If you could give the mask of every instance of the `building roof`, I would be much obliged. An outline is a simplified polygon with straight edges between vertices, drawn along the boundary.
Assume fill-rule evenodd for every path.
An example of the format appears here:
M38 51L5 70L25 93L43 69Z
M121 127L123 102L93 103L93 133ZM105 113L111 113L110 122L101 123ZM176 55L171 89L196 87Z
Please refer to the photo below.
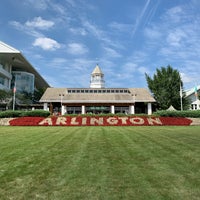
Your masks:
M93 74L103 74L103 72L102 71L98 65L99 64L97 64L92 73Z
M63 103L124 103L143 102L155 102L155 100L151 95L147 89L143 88L101 88L97 89L87 88L47 88L47 89L40 100L40 102L61 102L61 98Z
M186 97L190 97L188 96L194 95L195 91L195 87L192 88L187 90L186 91ZM196 86L197 87L197 91L198 93L200 89L200 85Z
M20 53L20 51L12 47L7 44L6 44L1 41L0 42L0 53Z
M0 58L1 62L8 62L12 65L14 70L19 71L23 71L31 73L35 75L35 84L36 88L45 88L49 87L49 85L45 80L36 70L28 61L23 55L20 51L0 41Z

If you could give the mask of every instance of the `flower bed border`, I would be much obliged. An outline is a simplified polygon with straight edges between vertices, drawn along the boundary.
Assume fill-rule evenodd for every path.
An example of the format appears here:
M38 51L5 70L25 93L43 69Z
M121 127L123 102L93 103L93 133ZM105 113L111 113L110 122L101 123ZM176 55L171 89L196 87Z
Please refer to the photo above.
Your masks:
M183 126L198 125L198 123L191 118L175 117L155 117L149 116L151 117L145 116L102 116L75 116L77 117L71 116L53 116L51 117L24 117L5 119L0 119L0 125L21 126Z

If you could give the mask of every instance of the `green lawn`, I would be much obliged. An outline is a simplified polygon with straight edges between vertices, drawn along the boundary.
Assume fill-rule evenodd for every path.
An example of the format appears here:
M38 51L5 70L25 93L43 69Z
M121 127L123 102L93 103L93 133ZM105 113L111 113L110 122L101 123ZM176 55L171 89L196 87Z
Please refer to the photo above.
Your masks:
M0 126L0 200L11 199L17 200L21 199L25 200L30 199L45 199L60 200L64 199L111 200L125 199L138 200L142 199L151 200L163 199L176 200L189 200L200 199L200 126L184 127L91 127L4 127Z

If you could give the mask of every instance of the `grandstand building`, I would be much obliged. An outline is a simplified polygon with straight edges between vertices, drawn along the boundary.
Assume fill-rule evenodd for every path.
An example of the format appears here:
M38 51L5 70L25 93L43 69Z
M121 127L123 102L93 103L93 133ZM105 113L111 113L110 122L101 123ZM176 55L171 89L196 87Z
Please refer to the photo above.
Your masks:
M61 114L71 114L102 113L125 113L130 114L141 113L152 114L152 103L156 102L147 89L143 88L105 88L104 74L98 65L96 66L91 74L90 84L90 88L47 88L47 89L40 100L44 105L44 110L49 110L53 113L61 112Z
M14 83L15 85L17 93L18 92L22 92L33 93L34 89L45 88L49 87L49 85L43 78L27 60L20 51L8 45L1 41L0 42L0 89L7 90L13 89L12 88Z

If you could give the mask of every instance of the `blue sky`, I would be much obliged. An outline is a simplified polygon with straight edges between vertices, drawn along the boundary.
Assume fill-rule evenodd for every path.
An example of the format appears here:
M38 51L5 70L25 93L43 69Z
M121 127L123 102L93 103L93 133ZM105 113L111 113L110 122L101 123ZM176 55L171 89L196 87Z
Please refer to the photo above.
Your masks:
M200 0L90 0L23 0L19 1L9 0L2 0L0 8L0 40L18 49L46 80L53 87L89 87L90 75L97 63L98 63L104 73L105 77L106 87L147 87L144 73L151 75L155 74L156 68L165 67L169 65L178 70L181 74L185 90L200 84Z

